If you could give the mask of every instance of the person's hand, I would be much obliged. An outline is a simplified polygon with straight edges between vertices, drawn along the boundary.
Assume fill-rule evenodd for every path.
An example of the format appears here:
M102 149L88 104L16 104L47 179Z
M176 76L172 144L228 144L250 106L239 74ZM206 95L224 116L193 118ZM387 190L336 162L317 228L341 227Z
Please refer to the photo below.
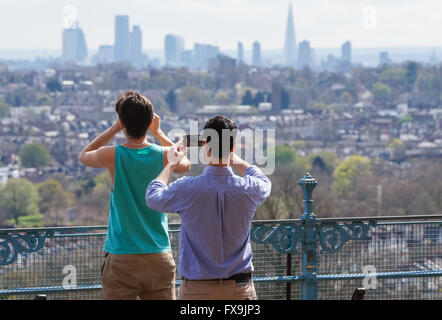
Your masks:
M158 133L161 129L160 130L161 119L159 115L155 114L154 113L153 118L151 124L148 130L148 131L154 135Z
M180 161L186 157L187 153L187 148L183 146L182 147L183 138L181 137L179 141L175 144L170 147L167 154L168 162L171 166L176 166Z
M230 165L239 164L243 162L243 161L235 152L231 152L230 155Z

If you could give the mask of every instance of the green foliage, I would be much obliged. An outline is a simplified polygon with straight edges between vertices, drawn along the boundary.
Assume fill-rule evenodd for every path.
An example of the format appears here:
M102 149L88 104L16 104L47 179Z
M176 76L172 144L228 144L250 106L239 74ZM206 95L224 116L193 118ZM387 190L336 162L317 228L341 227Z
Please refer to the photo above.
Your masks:
M0 206L9 213L9 217L18 224L19 222L18 218L22 216L26 216L39 214L39 209L38 204L40 199L38 192L34 184L25 179L20 178L18 179L12 177L0 191Z
M277 145L275 149L275 161L277 165L280 164L288 164L293 163L296 161L297 155L294 149L291 147L287 145Z
M40 209L43 213L47 212L51 208L65 208L68 204L68 197L67 193L63 190L63 186L56 180L52 179L48 179L47 181L37 184L37 189L39 193L40 198L39 205Z
M351 194L355 184L359 178L371 173L371 164L369 159L365 157L361 156L352 155L341 163L337 167L334 173L334 181L332 187L338 196L347 196Z
M374 97L375 101L379 102L384 103L391 99L392 93L392 92L391 88L387 85L380 82L376 82L373 86L371 91Z
M23 228L36 227L42 226L43 222L44 216L43 214L32 214L34 215L23 216L19 217L17 225L19 228ZM11 223L13 222L12 218L9 222Z
M21 162L24 167L31 168L39 167L49 165L51 159L50 154L46 147L40 144L32 143L33 144L28 144L23 147L20 153Z
M411 116L405 116L399 119L399 124L408 123L406 122L411 122L413 121L413 117Z
M336 154L336 153L329 151L323 151L319 152L313 153L308 156L308 159L313 169L312 170L318 169L327 173L328 174L332 174L334 171L339 162L339 160Z
M93 189L94 191L99 190L105 189L106 190L110 190L111 186L112 186L112 182L111 180L108 172L103 172L95 177L94 180L95 185Z
M10 107L7 103L6 104L0 96L0 118L9 117L10 113Z

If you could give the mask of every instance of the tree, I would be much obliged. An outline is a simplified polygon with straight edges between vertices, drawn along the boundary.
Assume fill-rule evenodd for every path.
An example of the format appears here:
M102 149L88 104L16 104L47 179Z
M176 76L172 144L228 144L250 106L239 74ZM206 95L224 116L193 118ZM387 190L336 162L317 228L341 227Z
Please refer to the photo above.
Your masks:
M253 105L253 99L252 92L249 90L247 90L242 98L242 100L241 104L244 105Z
M19 155L20 155L21 162L23 166L28 168L32 168L49 165L51 158L49 151L46 148L46 147L40 144L32 143L33 144L28 144L23 147Z
M177 98L174 90L170 90L167 94L165 100L168 105L169 105L170 111L174 113L177 111L176 108L176 102Z
M335 153L330 151L323 151L319 152L310 154L308 158L312 166L313 173L316 173L316 170L322 171L329 175L331 175L334 171L339 162L339 160Z
M352 155L341 163L337 167L334 173L334 177L333 188L338 195L339 196L347 196L351 194L354 187L359 178L360 178L371 173L371 166L370 161L367 157Z
M41 212L46 213L51 209L59 210L61 208L65 208L68 204L68 197L67 193L63 189L61 183L56 180L52 179L48 179L47 181L37 184L37 188L40 198L39 205Z
M417 78L418 74L418 64L415 62L408 62L406 66L406 70L405 79L407 85L407 89L409 92L413 88Z
M39 215L39 210L38 205L39 199L39 195L35 185L23 178L15 179L17 178L11 178L1 190L0 195L0 206L9 212L9 215L18 225L19 221L19 217L24 216Z
M55 78L50 78L46 84L46 88L50 91L53 92L58 91L62 91L62 87L60 82Z
M10 106L4 102L2 98L0 96L0 118L9 117L10 113Z
M380 82L378 82L373 85L372 89L372 93L376 102L385 103L391 98L392 92L391 88L387 85Z
M229 102L229 96L227 92L223 91L218 91L220 92L217 92L214 98L215 103L222 105L228 104Z

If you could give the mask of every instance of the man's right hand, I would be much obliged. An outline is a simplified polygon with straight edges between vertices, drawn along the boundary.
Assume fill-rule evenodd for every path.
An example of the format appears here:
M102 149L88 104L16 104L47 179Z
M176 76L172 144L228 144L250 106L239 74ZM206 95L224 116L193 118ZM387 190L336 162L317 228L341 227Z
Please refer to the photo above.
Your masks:
M183 138L180 138L180 139L177 143L172 145L169 149L167 154L168 160L168 164L172 165L170 166L175 166L179 164L185 157L186 159L187 152L187 148L183 146L182 147Z
M237 171L239 175L244 176L246 171L250 166L251 165L247 162L241 159L236 153L232 152L231 151L230 158L230 163L231 167Z

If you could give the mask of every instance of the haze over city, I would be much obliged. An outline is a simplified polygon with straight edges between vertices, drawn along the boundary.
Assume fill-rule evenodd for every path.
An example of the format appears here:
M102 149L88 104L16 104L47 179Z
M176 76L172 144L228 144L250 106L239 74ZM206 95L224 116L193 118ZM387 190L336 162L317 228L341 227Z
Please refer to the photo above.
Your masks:
M259 0L165 0L160 2L131 0L123 2L114 0L103 2L79 0L67 1L44 0L40 1L2 0L0 7L0 29L5 30L13 30L13 32L2 32L0 39L0 49L37 49L56 50L61 48L61 33L64 6L71 5L76 8L79 23L86 35L88 47L95 48L104 43L113 43L114 16L118 14L130 15L131 24L139 25L144 32L143 37L144 48L162 48L166 33L181 34L186 40L186 47L190 48L196 42L211 43L225 49L235 49L237 40L251 46L252 41L259 40L265 49L282 49L288 5L292 4L297 35L299 40L307 39L317 48L332 48L347 40L352 41L354 47L415 46L433 47L442 45L442 40L434 37L432 30L442 30L442 22L440 15L442 3L430 0L388 1L375 0L371 1L330 0L300 1L279 0L275 1ZM363 25L370 8L374 8L376 12L376 25L372 28Z

